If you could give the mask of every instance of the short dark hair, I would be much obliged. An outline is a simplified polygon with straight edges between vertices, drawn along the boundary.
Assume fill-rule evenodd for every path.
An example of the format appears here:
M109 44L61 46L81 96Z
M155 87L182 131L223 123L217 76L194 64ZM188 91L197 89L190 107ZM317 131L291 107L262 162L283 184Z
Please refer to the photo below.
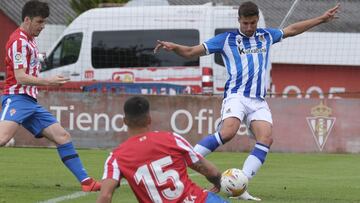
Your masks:
M25 17L31 17L29 18L38 17L46 18L48 17L50 13L48 4L45 2L41 2L36 0L33 0L26 2L22 10L22 21L24 21Z
M149 114L150 105L147 99L143 97L139 96L134 96L129 99L125 102L124 107L125 118L129 127L144 127L147 125L147 121Z
M238 11L238 15L239 17L243 16L244 17L259 16L259 11L258 6L254 3L250 1L249 1L242 3L239 7Z

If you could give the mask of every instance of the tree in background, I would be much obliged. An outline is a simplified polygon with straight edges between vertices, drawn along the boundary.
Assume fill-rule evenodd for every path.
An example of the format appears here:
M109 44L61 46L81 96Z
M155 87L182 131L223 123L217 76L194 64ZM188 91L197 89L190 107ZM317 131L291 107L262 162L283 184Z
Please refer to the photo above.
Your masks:
M130 1L131 0L70 0L70 4L71 8L75 11L76 15L75 18L81 14L82 13L90 9L94 8L112 6L120 6ZM72 21L73 19L69 20Z

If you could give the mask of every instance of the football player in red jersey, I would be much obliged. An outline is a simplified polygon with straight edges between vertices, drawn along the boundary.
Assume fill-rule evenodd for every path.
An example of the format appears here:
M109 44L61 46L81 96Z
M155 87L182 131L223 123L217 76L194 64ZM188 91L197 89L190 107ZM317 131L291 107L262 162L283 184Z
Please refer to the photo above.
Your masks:
M113 151L105 162L103 179L101 191L97 201L98 203L111 202L114 190L119 185L121 178L125 178L130 186L139 202L145 203L146 202L191 202L195 203L228 202L214 193L219 191L221 174L213 164L205 159L199 154L195 152L193 148L183 137L172 132L158 131L150 131L151 117L149 112L150 108L149 102L143 97L136 96L127 100L124 105L124 122L128 127L129 139L122 143ZM210 192L200 187L190 180L187 170L188 166L206 177L215 187Z
M39 52L34 38L37 37L44 28L46 20L50 13L49 8L47 3L34 0L25 3L22 12L22 22L18 29L13 32L10 36L6 46L6 56L5 61L7 73L4 90L4 94L2 97L2 111L0 114L0 146L4 146L15 134L21 125L34 135L37 138L45 137L56 144L59 155L65 165L74 175L81 184L82 190L87 192L100 190L100 183L88 176L72 143L70 134L62 127L50 112L37 103L37 95L38 93L37 86L58 86L66 83L69 79L62 76L56 76L49 78L38 78L41 67L39 59Z

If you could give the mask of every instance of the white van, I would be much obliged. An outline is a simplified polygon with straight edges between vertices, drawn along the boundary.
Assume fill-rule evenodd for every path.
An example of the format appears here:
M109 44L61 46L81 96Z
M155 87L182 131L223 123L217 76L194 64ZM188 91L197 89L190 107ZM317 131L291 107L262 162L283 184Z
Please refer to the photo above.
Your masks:
M156 54L152 53L158 39L188 45L196 45L224 31L238 29L238 8L227 6L146 6L144 7L132 7L98 8L89 10L78 17L67 27L62 35L48 53L41 73L44 77L56 74L62 74L68 76L74 81L115 81L125 83L165 83L186 86L186 93L212 93L217 94L223 92L223 87L227 78L227 74L220 55L211 55L193 59L185 59L173 53L162 50ZM265 26L264 18L260 12L259 28Z

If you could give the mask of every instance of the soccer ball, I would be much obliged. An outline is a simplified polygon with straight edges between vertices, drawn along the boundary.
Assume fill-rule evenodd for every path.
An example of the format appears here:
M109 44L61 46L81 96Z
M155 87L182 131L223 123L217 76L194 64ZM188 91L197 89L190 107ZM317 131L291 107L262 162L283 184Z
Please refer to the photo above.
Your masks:
M221 191L228 195L229 196L234 197L239 196L244 193L247 189L248 185L248 179L242 171L242 170L235 168L230 168L232 169L228 169L222 173L221 182L220 180L221 187Z

